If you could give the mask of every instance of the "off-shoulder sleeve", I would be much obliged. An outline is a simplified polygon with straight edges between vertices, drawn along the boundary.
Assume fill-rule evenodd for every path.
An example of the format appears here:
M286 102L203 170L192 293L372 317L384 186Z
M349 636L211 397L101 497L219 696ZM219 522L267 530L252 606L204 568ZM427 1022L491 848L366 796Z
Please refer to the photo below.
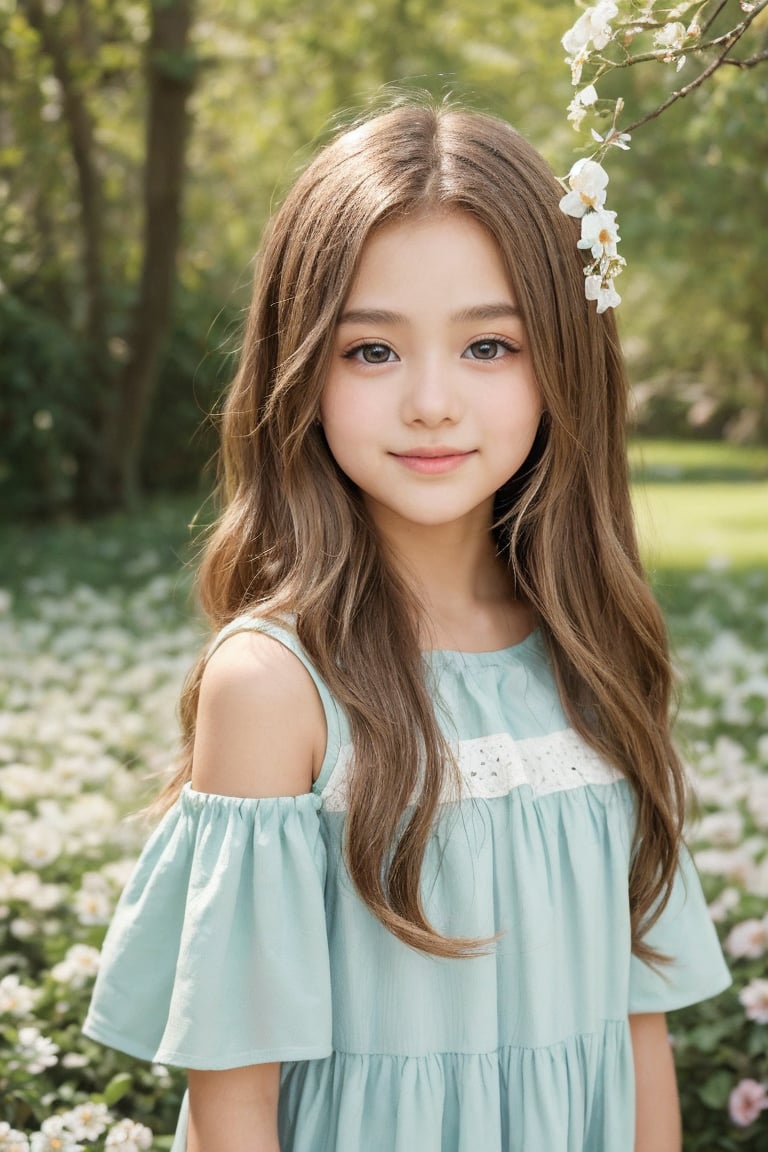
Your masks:
M633 955L630 962L629 1013L667 1012L713 997L728 987L732 980L707 908L698 874L688 849L682 846L679 864L668 904L645 938L648 944L672 958L672 963L655 969Z
M324 898L326 855L318 818L320 799L315 793L264 799L245 799L195 792L188 784L149 840L118 905L103 948L101 964L84 1030L87 1036L138 1057L170 1065L213 1070L264 1062L321 1058L331 1053L331 996Z

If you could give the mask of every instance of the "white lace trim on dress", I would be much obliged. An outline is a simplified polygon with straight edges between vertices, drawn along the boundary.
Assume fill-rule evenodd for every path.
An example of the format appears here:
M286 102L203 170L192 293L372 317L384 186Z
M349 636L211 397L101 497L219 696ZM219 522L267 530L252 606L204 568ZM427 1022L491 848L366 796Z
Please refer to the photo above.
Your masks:
M463 794L466 798L499 798L522 786L529 786L536 796L592 785L609 785L623 778L623 774L598 755L574 729L566 729L545 736L516 739L508 733L504 733L460 741L453 746L461 774ZM346 791L353 746L345 744L342 748L336 765L321 795L324 809L334 811L346 810ZM444 788L441 803L455 801L449 778Z

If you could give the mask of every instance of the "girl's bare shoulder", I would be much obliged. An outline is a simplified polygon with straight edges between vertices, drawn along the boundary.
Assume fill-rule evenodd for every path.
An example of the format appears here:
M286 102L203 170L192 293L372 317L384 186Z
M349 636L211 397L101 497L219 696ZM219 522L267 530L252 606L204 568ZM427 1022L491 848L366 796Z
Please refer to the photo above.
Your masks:
M217 647L206 664L201 681L196 724L191 786L197 790L228 795L262 797L307 793L325 752L326 728L323 706L310 674L295 654L273 637L257 631L241 631L229 636Z

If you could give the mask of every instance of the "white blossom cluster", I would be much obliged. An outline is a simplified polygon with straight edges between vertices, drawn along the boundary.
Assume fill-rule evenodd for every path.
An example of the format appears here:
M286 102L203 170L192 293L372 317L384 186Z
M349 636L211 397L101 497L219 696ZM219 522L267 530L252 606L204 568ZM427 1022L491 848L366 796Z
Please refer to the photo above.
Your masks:
M0 1152L88 1152L94 1142L104 1135L104 1149L118 1149L122 1152L146 1152L152 1147L152 1132L147 1126L124 1118L116 1122L105 1104L96 1102L79 1105L68 1111L48 1118L43 1121L38 1131L29 1136L22 1132L14 1129L6 1122L0 1122Z
M620 240L615 212L607 210L605 205L608 176L603 167L593 160L581 159L573 166L568 178L570 190L560 201L560 208L565 214L581 219L581 237L576 247L589 252L593 260L585 267L585 294L587 299L596 301L598 314L616 306L622 301L614 285L614 280L626 263L616 250Z
M182 613L165 611L172 583L150 573L145 588L131 594L80 587L71 592L40 580L33 584L34 612L15 611L11 596L0 596L0 911L7 954L41 946L48 958L46 970L0 968L0 1039L6 1038L7 1053L0 1048L0 1085L34 1079L51 1100L35 1131L18 1132L7 1121L0 1125L0 1150L119 1149L126 1152L151 1148L152 1132L135 1120L118 1120L102 1102L57 1100L49 1077L59 1069L79 1070L92 1060L93 1048L60 1031L60 1021L75 1003L84 1006L99 964L98 943L146 834L144 825L124 821L122 813L143 803L145 771L172 753L177 737L173 719L183 678L202 644L203 630ZM714 568L688 579L689 608L672 625L687 692L679 723L703 815L687 836L711 900L710 910L737 978L734 1000L745 1028L768 1030L768 737L764 722L768 680L768 575L737 579ZM759 1077L745 1075L732 1089L727 1109L734 1125L768 1122L768 1096ZM588 171L572 191L593 198L592 213L600 213L600 178L590 185ZM151 1072L159 1085L168 1085L168 1070L158 1067Z
M615 44L619 45L617 59L626 61L630 45L637 36L651 36L651 55L665 63L674 63L678 71L684 66L686 58L684 49L700 40L701 30L695 16L687 26L680 18L689 10L702 5L684 1L672 7L657 5L656 0L626 6L625 10L613 0L598 0L597 4L586 7L561 39L571 73L572 86L577 89L567 108L567 119L578 132L591 111L605 112L608 101L600 101L596 82L610 68L612 57L605 53ZM582 219L582 232L578 247L590 252L593 261L585 268L585 294L587 299L596 301L598 314L622 302L613 282L626 263L615 251L619 238L615 212L605 209L605 191L609 178L601 163L610 148L629 149L630 135L617 129L618 118L624 107L623 97L613 100L612 126L602 134L591 127L591 138L597 146L590 156L575 162L567 178L570 190L561 202L562 212ZM592 81L579 88L585 67L589 69Z
M144 1124L115 1117L103 1102L85 1101L64 1111L47 1076L55 1069L79 1070L92 1058L77 1029L100 961L98 944L148 831L142 823L124 818L126 812L138 810L157 786L146 777L165 766L176 749L178 734L174 718L182 682L204 635L173 602L176 580L150 572L139 591L101 593L85 585L67 589L56 577L28 580L17 612L10 592L0 589L0 953L10 959L0 966L0 1097L33 1079L50 1103L34 1130L21 1132L6 1120L0 1123L0 1152L91 1152L97 1148L136 1152L152 1148L153 1134ZM23 963L26 945L45 950L49 967L41 973ZM168 1084L168 1070L158 1067L151 1072L158 1084ZM62 1035L61 1022L75 1012L75 1026Z
M727 565L721 573L713 559L712 571L691 578L689 589L692 606L686 625L691 637L678 651L687 686L688 705L681 711L680 726L688 734L691 756L690 777L703 814L687 831L696 864L705 881L719 889L709 907L713 921L721 927L723 947L734 974L739 1004L751 1028L768 1030L768 707L768 576L754 572L748 580L729 582ZM745 1075L730 1091L727 1111L733 1125L746 1128L768 1122L768 1083ZM723 626L718 602L726 604L729 614L752 621L752 636L746 641L741 630Z

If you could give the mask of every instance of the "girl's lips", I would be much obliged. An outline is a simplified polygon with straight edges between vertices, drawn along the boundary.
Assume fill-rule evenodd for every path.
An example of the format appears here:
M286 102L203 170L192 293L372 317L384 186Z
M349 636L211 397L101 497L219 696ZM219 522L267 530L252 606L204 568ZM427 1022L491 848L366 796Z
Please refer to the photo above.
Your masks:
M393 454L402 464L411 470L424 474L440 474L451 471L458 467L474 453L470 452L455 452L447 451L443 454L422 455L417 453L411 455L405 454Z

